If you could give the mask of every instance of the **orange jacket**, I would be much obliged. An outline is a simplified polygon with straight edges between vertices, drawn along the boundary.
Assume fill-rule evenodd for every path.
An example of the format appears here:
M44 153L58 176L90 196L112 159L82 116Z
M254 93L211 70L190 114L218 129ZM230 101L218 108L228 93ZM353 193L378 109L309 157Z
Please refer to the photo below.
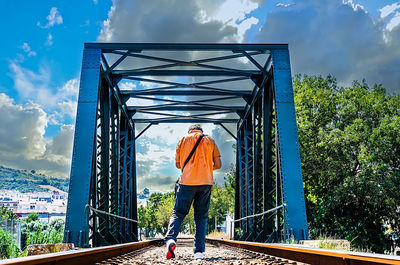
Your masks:
M210 136L205 135L198 146L190 160L185 167L182 173L180 183L184 185L213 185L213 165L214 157L219 157L221 156L217 146L214 141ZM195 144L202 132L199 130L192 130L185 136L181 139L177 145L176 152L176 162L180 164L180 168L182 168L186 159L189 155Z

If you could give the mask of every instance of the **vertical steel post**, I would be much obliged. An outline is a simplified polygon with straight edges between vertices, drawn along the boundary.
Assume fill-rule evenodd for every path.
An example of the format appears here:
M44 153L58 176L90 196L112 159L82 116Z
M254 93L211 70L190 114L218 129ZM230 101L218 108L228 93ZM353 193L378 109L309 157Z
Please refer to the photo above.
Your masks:
M100 172L98 178L98 186L99 200L98 209L103 210L101 211L109 212L110 206L109 195L110 197L110 120L111 116L110 95L110 91L108 86L104 81L100 94L100 102L101 122L100 126L101 136L101 157ZM106 215L99 215L99 227L98 229L100 234L107 243L107 244L111 244L110 223L110 216Z
M95 142L97 107L98 100L101 53L100 49L85 48L83 54L83 59L80 83L77 115L76 120L74 141L68 198L64 242L70 242L75 244L75 246L82 247L86 241L84 237L79 242L79 235L84 233L88 221L84 214L85 206L89 200L90 183L92 172L93 151L93 147Z
M292 234L296 240L307 239L308 235L308 230L305 205L299 146L292 84L289 55L288 49L272 49L273 74L276 112L278 141L280 158L279 157L282 177L283 195L283 200L286 204L285 211L285 229L284 234Z
M262 145L262 92L256 102L254 108L254 114L253 121L254 119L253 133L254 137L253 146L254 153L253 180L254 194L253 192L254 210L255 213L259 213L263 212L263 180ZM254 230L253 241L262 241L265 236L263 232L263 216L259 216L254 218Z
M131 208L130 206L131 212L131 218L135 220L138 220L137 209L137 186L136 165L136 151L135 130L135 124L133 124L133 129L131 133L132 137L132 158L131 163L132 161L132 180L131 201ZM138 241L138 227L137 223L132 223L131 221L132 225L132 234L135 240Z
M238 148L239 166L239 182L236 184L239 185L240 197L240 218L247 216L247 210L248 206L247 197L246 172L245 149L245 143L244 125L240 130L238 128L238 135L237 142ZM247 237L248 229L248 224L247 220L241 220L240 223L241 232L240 239Z
M110 145L111 149L110 164L110 198L110 212L116 215L120 214L119 213L119 153L118 128L119 118L118 103L114 97L111 97L111 112L110 110L111 116L110 123L111 130ZM123 234L120 233L120 228L119 226L120 220L114 217L110 218L110 229L111 234L116 242L121 243Z
M273 159L272 149L273 143L273 126L272 122L273 118L273 109L272 82L268 82L264 88L262 96L263 103L262 106L263 140L263 196L264 194L263 203L263 211L266 211L270 209L274 208L273 196L275 191L273 170L275 167ZM275 224L273 223L273 219L268 216L263 216L263 224L265 239L269 242L274 241L274 230Z
M254 203L253 199L254 189L254 181L253 183L254 176L253 165L254 167L253 160L253 141L254 143L253 128L254 124L252 120L252 114L246 120L244 128L245 142L244 140L245 148L245 159L246 177L247 199L247 215L251 215L255 214L254 209ZM248 223L248 229L246 237L246 241L248 240L252 240L254 229L254 218L247 219Z
M120 110L120 118L118 138L119 144L119 191L119 216L126 216L126 211L127 205L126 201L127 179L127 163L128 157L127 148L128 140L127 121L123 115L122 116ZM120 219L120 233L128 240L126 236L127 235L126 222L128 221Z
M240 168L239 170L240 159L239 152L240 154L239 148L240 150L239 141L239 131L237 131L236 155L235 178L235 205L234 220L236 220L240 218L241 214L241 206L242 208L241 201L241 196L240 190L241 192L240 182L241 178L240 177ZM240 223L238 222L234 222L233 227L233 236L235 240L238 240L239 236L237 235L236 231L238 231L240 227Z

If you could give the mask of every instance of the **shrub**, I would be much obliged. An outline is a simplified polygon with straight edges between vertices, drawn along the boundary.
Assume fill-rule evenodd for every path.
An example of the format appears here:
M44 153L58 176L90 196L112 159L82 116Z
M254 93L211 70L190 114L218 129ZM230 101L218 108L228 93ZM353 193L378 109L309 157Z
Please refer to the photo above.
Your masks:
M14 258L19 256L20 252L20 250L16 244L12 235L6 231L4 231L1 227L0 229L0 257L1 259Z

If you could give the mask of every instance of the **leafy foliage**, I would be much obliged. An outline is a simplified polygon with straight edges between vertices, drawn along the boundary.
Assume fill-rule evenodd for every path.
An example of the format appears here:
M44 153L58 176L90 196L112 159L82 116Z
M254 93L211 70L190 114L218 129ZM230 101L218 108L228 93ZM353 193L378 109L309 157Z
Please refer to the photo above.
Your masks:
M29 171L25 170L20 170L8 168L0 166L0 189L11 190L17 190L21 192L31 192L35 191L37 192L48 191L48 189L38 185L50 185L64 191L68 191L69 180L68 178L54 177L48 176L41 174L36 173L34 170Z
M0 230L0 258L3 259L14 258L19 256L20 252L20 251L12 235L6 231L4 231L1 227Z
M22 229L21 235L22 239L22 248L31 244L47 244L62 243L63 236L64 232L64 222L62 219L58 219L54 220L48 224L40 220L37 213L31 213L28 217L22 220L22 225L21 229Z
M209 216L208 223L208 232L215 230L215 220L217 221L217 225L221 224L225 219L227 213L233 212L234 204L234 195L233 198L226 188L217 185L213 185L212 192L210 202Z
M350 88L339 88L334 77L297 76L294 81L295 100L307 211L311 236L315 237L321 233L350 240L355 247L370 249L377 252L382 252L390 247L390 241L385 232L385 226L390 225L394 231L400 231L400 212L398 208L400 197L398 190L400 183L400 97L387 95L385 89L377 85L371 88L364 82L355 82Z
M174 192L162 194L160 193L155 193L151 194L148 200L148 205L145 207L139 207L138 212L139 219L142 228L145 228L145 236L149 237L153 236L157 233L166 234L175 201ZM227 187L221 187L214 185L212 189L208 225L209 231L213 231L215 228L215 218L217 218L217 223L220 224L225 220L225 215L229 212L233 212L234 204L234 189L229 191ZM193 207L192 207L182 223L181 230L192 234L195 232L195 224L194 220ZM233 188L227 184L231 190Z
M17 220L18 218L18 216L11 210L10 210L5 206L1 206L0 209L0 219L12 219Z

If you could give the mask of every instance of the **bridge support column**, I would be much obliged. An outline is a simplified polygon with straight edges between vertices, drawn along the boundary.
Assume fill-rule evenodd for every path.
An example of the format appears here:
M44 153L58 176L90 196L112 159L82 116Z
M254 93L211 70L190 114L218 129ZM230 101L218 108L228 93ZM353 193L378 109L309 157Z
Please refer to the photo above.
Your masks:
M272 50L274 92L275 96L276 126L277 134L280 171L282 179L283 201L286 204L284 214L284 234L287 237L293 237L297 240L308 239L308 230L304 195L299 146L292 83L290 67L289 53L287 49Z
M72 161L67 209L66 224L64 238L64 242L72 242L78 247L83 247L86 240L86 230L88 221L85 214L85 205L89 202L89 197L93 160L94 146L96 131L97 108L99 92L99 82L101 55L101 49L96 49L87 48L84 50L79 93L78 106L76 121Z

